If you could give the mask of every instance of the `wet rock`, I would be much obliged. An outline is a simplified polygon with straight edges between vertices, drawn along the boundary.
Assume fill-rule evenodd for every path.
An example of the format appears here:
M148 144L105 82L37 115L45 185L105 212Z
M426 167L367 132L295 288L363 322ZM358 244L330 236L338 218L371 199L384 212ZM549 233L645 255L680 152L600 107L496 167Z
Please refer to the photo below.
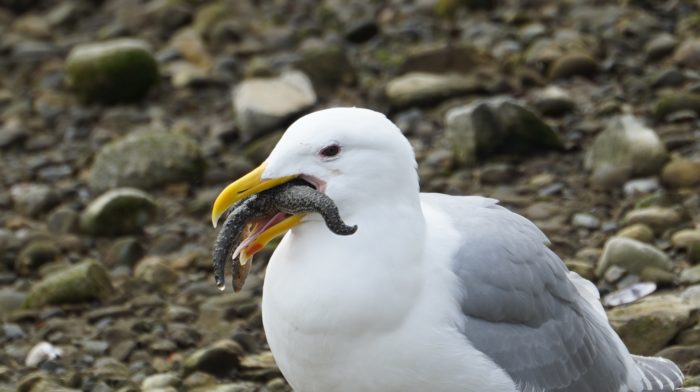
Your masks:
M641 121L630 115L624 115L612 121L604 131L597 135L585 158L585 168L593 172L592 176L599 176L602 172L612 170L623 172L623 177L652 174L658 173L667 159L667 153L663 144L653 130L643 125Z
M405 107L415 105L421 105L435 103L449 98L468 94L476 92L480 87L479 81L472 77L454 74L436 74L420 72L411 72L390 80L385 87L385 93L391 105L395 107Z
M673 296L652 296L630 305L614 308L608 312L609 321L632 353L642 355L652 355L662 349L680 331L687 326L690 319L690 312L692 308Z
M675 62L680 65L688 67L696 67L700 66L700 39L692 38L683 42L676 50L673 57Z
M618 237L628 238L632 239L646 243L651 243L654 239L654 231L650 227L645 224L639 223L627 226L620 230L617 234Z
M675 209L664 207L647 207L645 208L635 209L628 212L623 219L624 224L635 224L640 223L648 226L658 232L662 232L680 223L682 219L679 213Z
M247 139L253 139L291 120L293 116L311 108L316 102L316 96L310 80L304 73L297 71L288 71L278 77L268 78L256 78L245 80L238 85L233 92L233 105L237 120L242 136Z
M180 386L181 382L178 376L174 373L159 373L161 374L156 374L146 377L141 383L141 389L144 390L164 388L170 387L177 388Z
M14 184L10 189L10 194L16 210L24 215L34 216L51 208L58 202L58 197L53 188L48 185L35 183Z
M105 300L111 296L114 290L108 273L100 263L92 260L86 260L49 276L34 284L31 288L23 305L30 308L40 307L49 304L55 305L93 300Z
M31 275L37 272L40 266L55 260L60 255L61 251L59 247L52 241L48 240L37 240L24 247L17 257L15 264L15 271L19 274L25 276Z
M690 267L682 271L680 278L680 282L684 284L700 284L700 265L695 265L697 266Z
M697 114L700 114L700 95L694 93L684 92L674 92L661 97L657 102L655 106L655 116L659 119L665 119L669 116L677 112L684 111L691 111Z
M596 270L597 276L602 276L607 269L612 266L617 266L636 274L641 274L647 268L656 268L667 271L671 270L673 265L668 256L663 252L652 246L630 238L613 237L606 242L603 253L598 263Z
M674 188L683 188L692 187L700 184L700 161L694 161L681 158L671 160L663 169L661 176L663 183L668 186Z
M571 112L575 107L575 105L569 94L564 90L556 86L551 86L538 93L535 98L534 105L536 109L546 116L559 117Z
M47 226L50 232L57 234L63 234L74 233L78 230L79 214L71 208L61 207L52 212L47 219Z
M184 135L163 132L149 131L133 134L103 147L96 156L91 170L89 179L91 188L97 191L102 191L118 187L132 187L142 189L152 189L169 183L195 181L201 179L204 169L204 161L198 144L192 139Z
M226 376L238 369L240 365L240 357L244 352L240 345L234 341L230 340L221 340L208 347L198 350L191 354L185 361L183 365L184 374L187 375L196 371L205 372L220 377Z
M676 38L672 35L668 33L661 33L652 38L645 46L645 49L644 49L648 59L653 60L661 59L672 52L675 48L678 42Z
M316 91L320 93L328 93L333 91L337 87L341 85L347 85L355 81L355 71L350 61L342 47L329 45L303 49L300 54L300 59L294 63L295 67L304 72L310 79Z
M560 79L569 78L575 76L580 76L589 77L595 75L598 71L599 68L596 60L587 54L581 53L569 53L571 54L566 54L557 59L551 66L549 72L549 77L552 79Z
M524 154L545 150L559 149L562 145L557 133L531 111L514 100L504 97L476 101L469 105L452 109L446 113L447 135L451 143L457 162L461 164L472 164L479 158L485 157L497 152Z
M85 102L96 102L108 104L123 102L132 102L143 98L159 79L158 67L155 59L148 44L143 41L134 39L117 39L117 40L79 45L71 51L66 61L68 82L81 100Z
M136 233L141 231L145 225L151 222L157 208L155 201L145 192L132 188L118 188L104 193L90 203L80 216L80 226L84 232L94 235L116 235Z
M110 267L123 266L133 267L137 261L143 257L145 253L145 249L138 240L132 237L125 237L127 238L122 238L112 243L106 253L104 260L105 264Z

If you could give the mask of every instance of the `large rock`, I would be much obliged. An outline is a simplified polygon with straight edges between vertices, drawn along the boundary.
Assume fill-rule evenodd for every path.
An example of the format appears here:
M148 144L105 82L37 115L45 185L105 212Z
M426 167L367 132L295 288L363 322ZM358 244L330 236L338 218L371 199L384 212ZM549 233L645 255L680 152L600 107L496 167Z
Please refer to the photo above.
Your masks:
M556 132L541 119L531 111L517 102L506 97L499 97L490 99L477 101L469 105L452 109L446 113L447 134L452 146L457 161L462 164L472 164L479 158L484 157L496 152L502 152L524 154L551 149L560 149L562 144Z
M288 71L278 77L266 78L256 78L245 80L238 85L233 91L233 105L242 136L247 139L253 139L291 120L293 116L311 108L316 102L317 98L310 80L304 73L297 71Z
M132 134L122 139L109 144L102 148L95 158L90 174L90 187L97 191L104 191L108 189L119 187L131 187L143 189L150 189L174 182L193 181L201 179L204 169L204 161L199 147L193 139L184 135L154 131L149 131Z
M112 41L93 43L76 46L70 53L66 62L68 82L81 100L85 102L98 102L108 104L134 101L143 98L153 85L157 83L159 75L157 63L148 44L143 41L134 39L118 39Z
M49 304L61 304L87 301L96 299L105 300L111 296L114 291L108 272L100 263L92 260L87 260L55 273L45 278L32 286L24 302L24 306L34 308Z
M603 253L597 265L596 272L597 276L602 276L609 267L613 266L617 266L637 275L641 275L644 270L653 268L668 271L672 269L673 265L669 257L663 252L652 246L630 238L614 237L606 242Z
M419 72L411 72L398 77L389 81L385 87L385 93L391 105L395 107L405 107L415 105L420 105L433 103L457 96L465 95L473 93L479 90L481 86L480 81L473 77L455 74L438 74Z
M105 192L89 204L81 216L80 221L81 228L84 232L95 235L120 235L140 232L153 218L157 207L155 201L145 192L132 188L120 188Z
M608 313L609 321L632 353L642 355L652 355L663 348L683 329L689 324L692 307L684 303L675 296L652 296L633 304L612 309Z
M656 174L660 171L667 159L667 152L664 145L653 130L643 125L641 121L630 115L624 115L611 122L607 128L596 137L585 158L585 168L593 172L594 177L599 176L602 172L610 170L621 171L626 174L620 178L624 181L631 176L638 176Z

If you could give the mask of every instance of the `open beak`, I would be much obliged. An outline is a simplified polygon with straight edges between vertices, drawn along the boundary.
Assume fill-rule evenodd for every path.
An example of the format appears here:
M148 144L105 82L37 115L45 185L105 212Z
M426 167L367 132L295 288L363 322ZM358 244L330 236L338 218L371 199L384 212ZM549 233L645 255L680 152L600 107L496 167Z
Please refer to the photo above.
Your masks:
M213 206L211 215L213 227L216 227L219 219L224 213L228 209L237 202L247 197L290 181L298 177L296 176L288 176L272 179L261 179L266 167L264 162L258 167L242 177L227 186L217 197ZM245 247L241 251L241 259L243 264L273 239L285 233L294 226L298 225L303 217L303 214L298 214L286 218L256 234L254 239L246 243Z

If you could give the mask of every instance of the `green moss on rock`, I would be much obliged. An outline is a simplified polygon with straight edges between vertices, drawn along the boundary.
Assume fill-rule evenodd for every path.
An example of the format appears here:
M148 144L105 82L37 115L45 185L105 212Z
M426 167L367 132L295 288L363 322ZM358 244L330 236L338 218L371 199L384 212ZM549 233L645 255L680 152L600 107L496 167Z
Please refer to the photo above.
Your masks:
M88 301L93 300L105 300L113 294L114 290L107 271L101 264L93 260L87 260L51 275L32 286L24 302L24 308L35 308L47 305L55 305Z
M134 39L120 39L110 41L86 44L77 46L70 52L67 61L67 70L68 82L81 101L85 103L97 103L110 104L136 101L144 97L150 89L158 80L159 75L158 66L149 46L145 42Z
M203 175L205 164L198 144L188 136L173 133L148 131L130 135L125 138L107 145L96 155L90 174L90 185L96 192L118 187L132 187L142 189L149 189L176 182L195 181Z

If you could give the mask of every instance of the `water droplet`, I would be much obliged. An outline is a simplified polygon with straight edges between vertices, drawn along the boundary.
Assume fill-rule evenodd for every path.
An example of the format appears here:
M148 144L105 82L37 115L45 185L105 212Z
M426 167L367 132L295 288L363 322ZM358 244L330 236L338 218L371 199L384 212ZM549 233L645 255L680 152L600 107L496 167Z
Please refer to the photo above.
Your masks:
M222 278L216 275L215 280L217 288L221 291L224 291L225 289L225 280Z

